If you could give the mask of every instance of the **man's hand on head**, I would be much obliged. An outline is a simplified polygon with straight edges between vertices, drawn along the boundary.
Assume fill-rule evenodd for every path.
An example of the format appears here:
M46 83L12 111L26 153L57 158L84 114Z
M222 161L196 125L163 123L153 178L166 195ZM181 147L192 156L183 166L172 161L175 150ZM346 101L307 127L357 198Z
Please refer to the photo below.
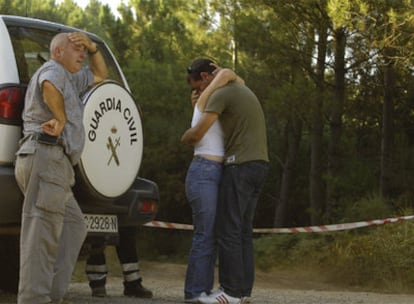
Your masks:
M215 69L212 73L215 77L217 74L222 68L218 65L214 63L209 64L214 67L215 67Z
M73 32L68 34L68 39L73 43L76 45L80 45L86 48L89 53L95 53L97 49L97 45L88 37L88 35L82 32Z

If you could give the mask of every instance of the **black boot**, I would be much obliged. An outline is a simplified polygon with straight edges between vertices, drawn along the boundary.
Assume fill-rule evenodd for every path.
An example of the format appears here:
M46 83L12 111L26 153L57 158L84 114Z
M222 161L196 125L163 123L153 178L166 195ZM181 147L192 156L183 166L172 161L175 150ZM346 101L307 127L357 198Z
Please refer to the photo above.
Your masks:
M124 294L125 296L143 298L152 298L153 294L152 291L149 290L142 286L142 279L139 279L134 281L128 282L124 282Z
M91 288L92 290L92 296L95 297L106 297L107 293L106 295L106 289L104 284L103 286L99 286Z

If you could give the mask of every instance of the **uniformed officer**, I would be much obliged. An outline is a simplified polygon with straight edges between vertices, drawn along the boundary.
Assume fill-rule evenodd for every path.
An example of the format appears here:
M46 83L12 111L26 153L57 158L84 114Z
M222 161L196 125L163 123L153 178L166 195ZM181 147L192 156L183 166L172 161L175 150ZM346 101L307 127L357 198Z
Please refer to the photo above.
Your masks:
M142 279L139 273L139 261L136 246L136 227L119 227L119 242L116 247L116 251L122 268L124 280L124 295L126 296L142 298L152 298L153 295L151 291L142 286ZM93 241L92 243L91 254L87 261L86 268L86 272L92 292L92 296L101 297L107 296L105 287L108 270L104 253L105 247L105 241L102 237Z

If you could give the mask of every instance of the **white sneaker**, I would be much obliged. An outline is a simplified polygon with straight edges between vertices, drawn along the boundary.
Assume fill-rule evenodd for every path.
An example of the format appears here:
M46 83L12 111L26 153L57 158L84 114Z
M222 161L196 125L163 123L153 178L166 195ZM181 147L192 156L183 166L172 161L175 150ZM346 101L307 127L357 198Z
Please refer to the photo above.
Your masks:
M199 303L206 304L240 304L242 303L240 298L236 298L228 295L223 290L219 290L208 296L198 298Z
M252 297L245 296L243 298L242 296L241 303L242 304L248 304L252 303L251 298Z
M210 296L217 295L225 291L224 290L220 285L216 290L211 292L209 295Z
M185 299L184 302L185 303L199 303L199 298L201 297L205 297L208 295L204 292L203 291L200 295L192 298Z

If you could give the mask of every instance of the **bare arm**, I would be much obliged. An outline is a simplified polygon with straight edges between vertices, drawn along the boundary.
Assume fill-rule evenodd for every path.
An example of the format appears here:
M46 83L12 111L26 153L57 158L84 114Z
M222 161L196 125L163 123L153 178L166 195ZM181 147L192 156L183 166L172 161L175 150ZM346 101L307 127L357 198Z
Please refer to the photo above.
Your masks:
M201 118L198 122L194 127L190 128L183 134L181 138L181 142L188 145L193 145L202 139L202 138L211 126L218 118L218 113L210 112L204 112Z
M53 136L60 136L66 123L66 116L63 97L62 95L55 87L52 83L46 80L42 84L43 99L52 113L54 118L46 122L41 125L43 132Z
M218 71L214 78L211 82L201 94L198 99L197 102L197 106L200 111L203 111L207 102L208 99L215 90L226 85L228 83L234 81L236 81L244 84L244 80L239 77L233 70L227 68L223 68Z
M95 51L90 51L89 57L90 61L90 67L94 75L94 83L98 83L103 81L104 80L108 77L108 72L105 61L102 55L95 44L95 46L94 50L98 52L94 53L93 52Z

